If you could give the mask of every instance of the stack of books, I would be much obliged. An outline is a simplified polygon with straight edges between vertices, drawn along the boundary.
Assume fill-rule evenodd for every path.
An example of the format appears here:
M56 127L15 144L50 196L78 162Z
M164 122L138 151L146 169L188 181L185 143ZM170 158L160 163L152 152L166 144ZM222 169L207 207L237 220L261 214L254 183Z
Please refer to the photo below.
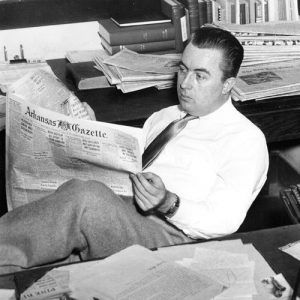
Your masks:
M300 223L300 184L295 184L297 185L292 185L285 189L280 192L280 196L284 203L287 209L287 211L293 223Z
M103 19L99 21L99 34L103 48L111 55L115 54L124 48L141 53L181 53L183 50L187 41L192 33L200 27L199 5L198 0L161 0L161 7L160 11L149 12L141 11L125 17L118 15L113 15L107 19Z
M99 20L99 32L98 30L102 45L109 55L115 54L124 48L141 53L164 51L170 51L175 50L175 32L174 27L170 20L162 23L152 24L145 24L130 26L120 26L112 18Z
M140 54L127 49L122 49L121 51L112 56L105 57L102 55L97 55L95 58L96 67L103 72L111 85L114 85L124 93L126 93L151 87L155 87L158 89L163 89L172 87L175 83L175 77L178 70L178 64L181 58L181 54L174 53L174 54L157 55L149 54Z
M300 94L300 21L292 22L275 22L248 24L243 25L233 24L215 23L215 24L232 32L240 41L244 48L244 59L235 85L232 92L233 99L237 101L260 100L265 100L270 98L291 96Z

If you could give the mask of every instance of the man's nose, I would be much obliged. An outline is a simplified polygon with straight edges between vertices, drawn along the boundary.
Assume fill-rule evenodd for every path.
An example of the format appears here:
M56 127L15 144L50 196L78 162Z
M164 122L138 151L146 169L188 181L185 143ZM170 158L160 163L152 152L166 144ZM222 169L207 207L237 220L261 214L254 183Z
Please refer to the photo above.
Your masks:
M191 71L188 72L184 75L182 77L181 88L190 88L192 85L193 76L193 72L189 72Z

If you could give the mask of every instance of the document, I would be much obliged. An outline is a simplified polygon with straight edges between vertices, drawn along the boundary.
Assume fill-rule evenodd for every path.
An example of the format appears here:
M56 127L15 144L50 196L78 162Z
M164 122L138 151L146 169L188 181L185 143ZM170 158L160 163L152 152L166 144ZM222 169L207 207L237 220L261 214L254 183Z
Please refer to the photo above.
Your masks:
M248 300L252 299L256 300L277 299L274 294L274 286L263 282L270 281L272 276L286 288L279 299L288 300L292 294L292 290L282 274L276 274L271 268L260 253L256 250L252 244L243 244L241 240L237 240L215 241L208 241L204 243L182 245L160 248L155 252L157 257L165 261L178 263L192 269L213 279L227 286L227 289L212 299L219 300Z
M175 263L165 262L157 258L153 252L141 246L133 245L103 260L83 263L57 268L60 272L64 272L68 271L70 275L70 296L76 299L81 299L90 300L96 299L107 300L114 299L118 300L145 299L178 299L182 300L186 299L205 300L211 299L222 292L226 288L222 285L206 276L193 271Z
M62 271L53 269L37 281L20 295L20 300L31 300L54 299L59 299L58 297L62 295L70 293L69 282L69 271Z
M106 184L117 194L129 197L133 195L131 181L128 174L141 171L141 164L140 145L138 139L132 135L130 130L126 133L126 126L110 125L106 123L89 120L89 115L77 97L73 94L56 78L50 74L39 71L35 73L27 75L11 87L7 96L7 106L6 127L7 143L6 147L7 159L6 175L8 208L12 209L24 204L37 200L55 191L62 183L73 178L85 180L99 180Z
M0 299L3 300L16 300L15 295L15 291L10 289L0 289Z

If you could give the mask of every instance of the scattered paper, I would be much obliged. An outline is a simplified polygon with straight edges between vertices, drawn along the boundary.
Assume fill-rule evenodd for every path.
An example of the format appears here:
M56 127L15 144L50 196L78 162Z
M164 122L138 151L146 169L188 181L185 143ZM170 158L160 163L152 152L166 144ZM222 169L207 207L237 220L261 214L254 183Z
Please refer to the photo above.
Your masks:
M71 63L86 62L90 61L94 61L94 58L98 56L106 58L109 56L103 49L96 49L92 50L71 50L66 52L66 57L69 61Z
M58 269L70 272L70 286L72 291L71 296L77 299L83 299L87 300L95 298L102 299L196 299L211 299L223 291L225 287L221 284L204 275L200 274L174 263L168 263L156 258L155 253L141 246L134 245L124 250L101 261L97 261L63 267Z
M48 72L49 73L54 74L51 68L48 64L44 62L45 63L31 63L9 64L0 64L0 88L2 92L6 93L10 85L12 84L21 78L28 73L31 72L38 70L43 70Z
M15 297L15 292L14 290L6 289L0 289L0 299L3 300L13 300L17 299Z
M300 260L300 240L292 243L290 243L284 246L279 248L282 251L292 256L298 260Z
M70 292L69 283L69 271L62 271L55 269L53 269L34 283L34 284L22 293L19 300L37 300L53 298L60 295L66 294Z

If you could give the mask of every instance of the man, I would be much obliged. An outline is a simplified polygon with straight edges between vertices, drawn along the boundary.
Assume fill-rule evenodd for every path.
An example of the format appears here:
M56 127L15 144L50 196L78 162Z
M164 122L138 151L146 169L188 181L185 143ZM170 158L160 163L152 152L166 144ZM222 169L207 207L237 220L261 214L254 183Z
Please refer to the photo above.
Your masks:
M15 266L24 268L65 259L76 252L83 259L107 256L133 244L140 244L149 248L190 242L196 239L206 239L229 234L237 230L244 219L248 209L265 182L268 166L268 153L264 136L260 130L234 108L231 102L230 93L243 58L243 48L235 37L228 32L215 27L204 27L197 31L184 51L178 74L177 88L180 105L167 108L152 115L146 122L144 127L145 141L145 151L143 157L144 171L138 174L131 174L136 205L125 201L113 193L110 189L100 182L72 180L64 184L53 194L40 200L11 211L0 219L0 265L3 273Z

